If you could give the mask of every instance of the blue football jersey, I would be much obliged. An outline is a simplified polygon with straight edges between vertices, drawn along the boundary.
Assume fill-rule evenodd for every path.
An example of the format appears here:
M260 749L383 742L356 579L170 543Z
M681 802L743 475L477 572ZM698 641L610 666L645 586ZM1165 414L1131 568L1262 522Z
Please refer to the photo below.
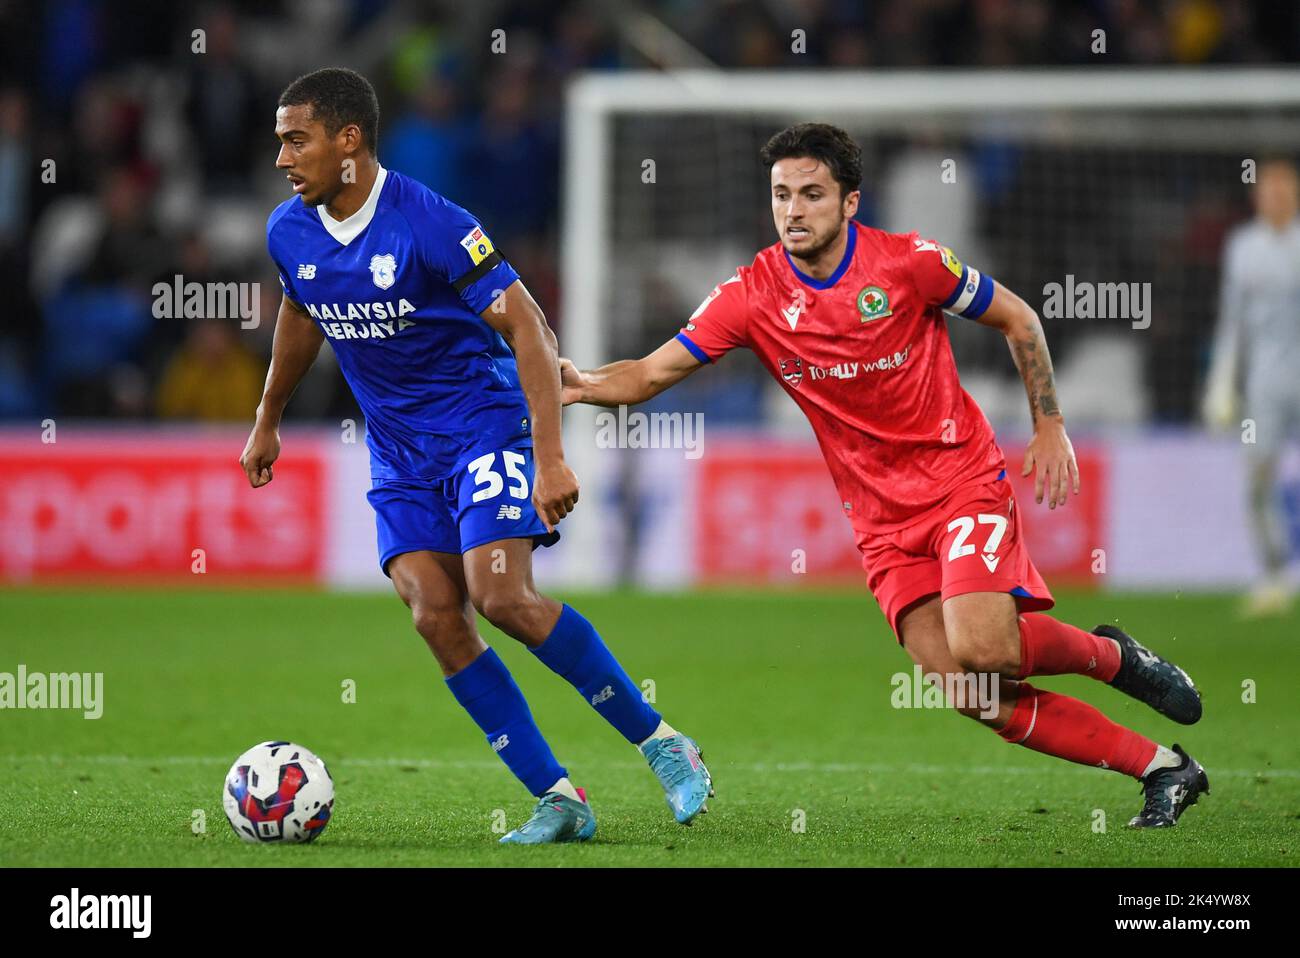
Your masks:
M311 315L330 342L344 375L365 416L372 478L440 478L451 474L467 451L487 445L517 443L530 437L527 403L519 383L516 361L505 340L478 315L519 277L467 211L407 176L380 168L367 202L345 221L336 221L321 207L308 207L296 196L277 207L268 220L266 240L286 295Z

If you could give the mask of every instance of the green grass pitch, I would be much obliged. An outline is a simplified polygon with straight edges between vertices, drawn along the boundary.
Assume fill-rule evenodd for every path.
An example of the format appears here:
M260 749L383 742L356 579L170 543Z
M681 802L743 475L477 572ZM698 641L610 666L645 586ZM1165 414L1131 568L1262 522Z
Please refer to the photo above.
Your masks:
M274 591L42 590L0 591L0 670L104 672L104 715L96 721L68 711L0 711L0 866L268 866L891 865L1285 866L1300 859L1300 640L1295 619L1246 626L1233 619L1234 600L1219 596L1062 595L1056 612L1083 627L1114 620L1182 665L1198 680L1207 706L1200 725L1183 729L1099 683L1072 676L1035 680L1044 687L1077 695L1162 743L1180 742L1207 766L1213 791L1171 831L1135 834L1123 826L1140 805L1138 783L1114 773L1076 766L1004 743L977 723L943 711L892 709L890 675L911 668L866 592L728 592L656 595L628 592L566 596L598 626L636 682L653 679L657 705L671 723L699 739L719 790L709 813L690 829L676 825L642 759L567 686L514 643L486 627L484 633L509 664L558 756L590 797L600 822L596 840L582 846L498 847L493 824L522 822L532 804L454 702L398 600L390 595ZM258 741L290 738L318 752L330 766L338 792L334 819L317 844L259 848L236 839L219 802L224 774L236 755ZM341 700L348 679L355 681L356 703ZM206 814L206 831L194 833L194 810ZM1246 680L1255 683L1255 703L1242 702ZM1105 813L1105 832L1094 831L1097 809Z

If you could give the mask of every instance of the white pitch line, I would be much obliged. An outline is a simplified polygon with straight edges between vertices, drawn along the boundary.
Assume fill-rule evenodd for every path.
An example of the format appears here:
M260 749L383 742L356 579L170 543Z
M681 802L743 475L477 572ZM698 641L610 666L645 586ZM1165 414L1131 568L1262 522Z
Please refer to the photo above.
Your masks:
M914 763L910 764L779 762L775 763L712 763L714 768L756 773L914 774L1019 775L1038 775L1042 770L1017 766L934 764ZM0 762L29 762L83 764L155 765L225 764L231 760L227 757L169 756L152 758L121 755L96 755L0 754ZM448 760L421 758L380 757L368 758L335 759L327 764L334 768L412 767L426 769L474 770L501 767L502 763L494 760ZM1253 770L1212 768L1208 769L1214 776L1236 778L1277 778L1300 779L1300 769L1282 768ZM604 767L623 770L644 768L644 762L604 762ZM1091 770L1079 765L1071 764L1057 767L1083 773Z

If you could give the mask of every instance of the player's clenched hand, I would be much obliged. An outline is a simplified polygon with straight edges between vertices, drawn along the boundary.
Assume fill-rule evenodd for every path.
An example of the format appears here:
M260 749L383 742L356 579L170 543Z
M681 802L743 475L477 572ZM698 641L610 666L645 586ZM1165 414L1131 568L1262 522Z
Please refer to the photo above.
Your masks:
M573 511L579 496L579 484L575 473L561 460L545 464L539 464L535 474L532 500L535 508L549 532L568 514Z
M240 463L253 489L262 486L270 482L273 477L273 465L280 452L280 441L277 430L255 427L250 435L240 459Z
M1036 426L1034 435L1026 450L1022 476L1028 476L1036 467L1035 482L1035 502L1042 503L1046 489L1049 507L1064 506L1071 484L1075 495L1079 493L1079 473L1074 452L1062 421L1055 418L1045 418Z
M562 405L568 405L580 401L585 380L581 372L570 359L560 357L560 366L562 393Z

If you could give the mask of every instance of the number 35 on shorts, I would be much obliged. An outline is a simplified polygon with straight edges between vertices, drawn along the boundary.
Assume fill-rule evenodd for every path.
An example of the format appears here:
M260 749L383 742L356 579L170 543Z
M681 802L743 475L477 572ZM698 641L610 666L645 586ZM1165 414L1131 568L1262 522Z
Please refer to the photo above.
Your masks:
M997 556L997 551L1004 539L1009 523L1008 517L996 514L981 513L973 516L960 516L951 520L946 527L949 533L956 532L949 549L947 559L951 562L979 552L989 572L995 571L1002 557ZM983 547L978 549L973 539L978 541L983 533Z
M521 468L527 460L521 453L510 450L505 450L499 453L492 452L470 461L467 466L475 485L471 501L476 503L499 496L505 490L514 499L527 500L530 494L528 478ZM501 460L498 467L498 455Z

